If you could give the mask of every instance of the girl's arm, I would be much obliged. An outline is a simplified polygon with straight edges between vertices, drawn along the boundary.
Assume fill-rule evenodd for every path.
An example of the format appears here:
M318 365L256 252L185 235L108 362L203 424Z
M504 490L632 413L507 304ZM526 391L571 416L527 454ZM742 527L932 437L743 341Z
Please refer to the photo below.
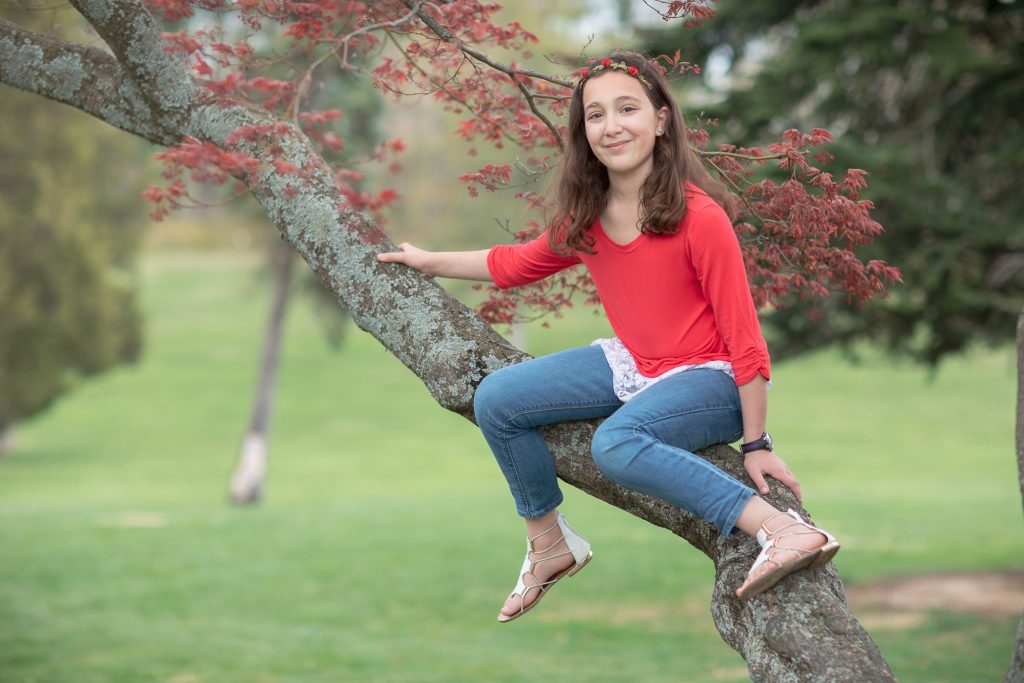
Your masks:
M379 261L403 263L432 276L436 276L490 282L503 289L532 283L582 262L577 254L558 254L550 249L546 233L528 242L510 245L499 245L486 250L454 252L430 252L419 249L407 243L398 246L402 251L378 254Z
M759 439L765 431L767 408L767 382L763 376L759 374L748 382L738 387L743 423L743 443ZM750 452L744 455L744 467L761 494L767 494L769 490L764 476L768 474L792 490L798 501L802 503L802 497L798 481L783 460L772 451L760 450Z
M698 211L690 231L693 260L701 286L713 309L717 326L729 351L738 386L743 420L744 443L758 439L765 431L767 407L767 381L770 371L770 361L751 297L738 238L725 212L716 207ZM771 476L785 485L801 500L799 484L783 460L772 451L758 450L744 455L744 466L761 495L769 492L765 476Z
M379 253L377 257L380 262L402 263L431 276L492 282L492 277L487 265L489 249L476 251L446 252L432 252L419 249L408 243L399 244L400 252Z

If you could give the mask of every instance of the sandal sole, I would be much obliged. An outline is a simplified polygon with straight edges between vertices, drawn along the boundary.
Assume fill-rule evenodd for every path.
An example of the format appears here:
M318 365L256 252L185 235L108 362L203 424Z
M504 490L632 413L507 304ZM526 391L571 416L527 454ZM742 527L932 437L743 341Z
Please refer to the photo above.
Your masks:
M742 601L747 601L766 591L771 588L787 576L801 569L808 568L816 568L822 566L832 559L840 549L839 541L834 541L824 545L811 554L803 557L790 564L784 565L762 576L748 587L746 591L737 597Z
M540 603L544 597L561 579L575 575L589 563L593 556L592 550L584 560L564 570L551 579L546 588L542 590L539 597L515 615L501 619L502 614L499 613L498 623L508 623L515 620L524 615ZM528 587L527 592L532 589Z

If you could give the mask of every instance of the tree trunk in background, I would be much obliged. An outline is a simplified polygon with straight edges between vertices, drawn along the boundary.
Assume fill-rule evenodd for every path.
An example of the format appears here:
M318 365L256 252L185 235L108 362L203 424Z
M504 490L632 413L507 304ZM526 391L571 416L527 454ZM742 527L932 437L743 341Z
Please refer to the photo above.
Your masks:
M511 324L508 338L510 343L515 347L519 349L524 349L527 344L527 338L528 332L525 323L519 322Z
M9 425L0 426L0 457L7 455L13 451L14 442L13 433L13 427Z
M1017 364L1016 442L1016 455L1017 459L1019 484L1022 498L1024 504L1024 309L1018 318L1016 340ZM1018 629L1010 666L1003 683L1024 683L1024 614L1022 617Z
M257 503L261 500L265 482L267 466L269 432L284 323L287 307L294 261L294 251L287 242L281 241L274 244L271 256L273 272L273 297L266 331L258 384L248 431L244 438L238 460L230 482L230 501L236 504Z

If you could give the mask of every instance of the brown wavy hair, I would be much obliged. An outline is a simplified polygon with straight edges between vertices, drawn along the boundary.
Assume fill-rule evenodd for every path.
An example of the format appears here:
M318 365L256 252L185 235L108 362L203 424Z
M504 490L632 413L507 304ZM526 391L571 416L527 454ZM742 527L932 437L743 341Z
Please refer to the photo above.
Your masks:
M661 72L643 54L627 51L610 53L604 58L634 66L652 87L641 83L656 111L664 106L669 110L663 134L656 139L653 154L653 169L641 188L640 232L659 234L675 234L686 209L685 182L693 183L721 205L734 219L739 200L721 182L711 177L697 154L689 145L680 109L671 95L667 82ZM582 92L588 78L583 77L573 91L570 104L566 144L554 197L552 218L548 226L549 247L559 252L573 250L591 253L595 240L588 232L605 208L610 184L607 170L594 154L587 140ZM610 69L605 69L589 78L599 78Z

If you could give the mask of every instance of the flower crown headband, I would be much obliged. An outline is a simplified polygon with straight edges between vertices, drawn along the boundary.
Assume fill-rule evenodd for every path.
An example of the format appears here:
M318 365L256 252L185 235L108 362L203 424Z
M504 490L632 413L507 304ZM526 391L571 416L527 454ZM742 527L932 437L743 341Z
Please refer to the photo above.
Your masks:
M626 72L630 75L635 77L650 90L654 90L652 84L639 72L638 68L621 61L613 61L609 58L605 58L594 65L580 70L580 85L584 84L588 77L599 71L610 68Z

